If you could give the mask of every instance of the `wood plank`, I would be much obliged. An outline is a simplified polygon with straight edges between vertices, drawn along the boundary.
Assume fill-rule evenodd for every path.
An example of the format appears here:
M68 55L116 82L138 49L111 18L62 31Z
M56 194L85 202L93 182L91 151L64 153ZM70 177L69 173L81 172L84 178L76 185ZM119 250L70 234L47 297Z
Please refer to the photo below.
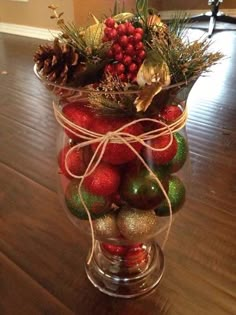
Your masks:
M25 273L20 269L14 263L1 253L0 254L0 293L1 297L0 302L0 315L22 315L29 314L40 315L44 314L53 315L73 315L74 313L66 307L59 301L51 295L45 289L41 287L34 281ZM6 303L6 301L11 301L11 303Z

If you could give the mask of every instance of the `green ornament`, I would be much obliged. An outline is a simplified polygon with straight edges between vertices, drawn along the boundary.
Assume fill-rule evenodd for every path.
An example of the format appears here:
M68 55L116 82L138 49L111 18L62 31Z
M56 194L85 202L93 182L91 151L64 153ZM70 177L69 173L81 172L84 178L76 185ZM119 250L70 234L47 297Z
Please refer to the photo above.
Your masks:
M163 193L158 183L153 175L149 173L147 169L142 166L137 168L134 168L127 172L124 177L121 184L121 191L120 189L121 198L125 201L132 207L143 210L148 210L156 208L160 204L164 198ZM168 188L168 182L167 178L166 173L163 168L158 169L152 170L161 182L166 192Z
M180 209L183 204L185 200L185 189L184 185L180 179L176 176L171 176L169 180L169 183L168 196L170 200L172 208L172 213L176 212ZM168 216L170 212L168 204L166 200L164 200L157 208L155 211L158 216Z
M175 133L175 135L174 135L177 142L178 146L177 152L173 159L166 165L167 168L170 173L174 173L181 169L185 162L187 157L188 151L188 147L185 138L179 133Z
M110 210L111 203L110 198L106 196L96 195L89 192L82 186L81 191L82 197L91 215L92 219L95 219L100 217L106 213ZM68 208L72 214L83 220L88 220L88 216L86 211L81 201L79 194L79 185L80 181L74 178L69 184L66 190L65 195L65 201Z

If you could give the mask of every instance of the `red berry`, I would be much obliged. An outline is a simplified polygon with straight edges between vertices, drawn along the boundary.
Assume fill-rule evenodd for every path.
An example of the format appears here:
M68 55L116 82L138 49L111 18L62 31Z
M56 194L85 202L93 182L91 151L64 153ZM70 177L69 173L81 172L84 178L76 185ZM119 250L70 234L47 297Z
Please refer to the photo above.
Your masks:
M128 249L127 246L115 245L107 243L102 243L102 245L101 245L103 249L107 251L109 254L113 255L122 256L126 254L124 253L126 253Z
M173 140L170 146L166 149L162 151L156 151L148 149L144 153L147 159L148 159L152 162L156 163L158 165L162 165L167 163L173 159L177 152L178 146L176 139L173 136ZM157 149L161 149L166 147L170 142L170 135L164 135L151 140L150 139L149 145L154 148Z
M114 70L114 65L110 64L109 64L105 66L105 72L112 73Z
M132 44L128 43L125 49L126 54L131 55L129 56L133 56L135 52L134 47Z
M105 27L104 32L104 33L109 39L109 35L112 30L113 29L109 27Z
M123 35L119 38L119 42L122 47L126 47L128 43L128 36L124 35Z
M108 27L113 28L115 25L115 20L114 19L110 17L111 18L107 18L105 21L105 25Z
M181 108L176 105L167 105L160 113L161 117L166 121L168 122L172 122L176 120L178 117L182 115L182 111Z
M127 80L127 76L123 73L118 76L120 80L121 81L125 82Z
M137 58L139 58L143 60L146 56L146 52L143 50L141 50L137 52Z
M126 26L124 24L120 24L119 26L118 24L117 31L119 35L124 35L126 32Z
M141 28L136 28L135 31L135 33L139 33L142 37L144 33L144 30Z
M128 73L127 76L128 81L131 82L135 80L136 76L136 74L132 73Z
M114 54L122 52L122 48L118 43L114 43L112 46L112 50Z
M135 31L135 27L130 23L129 23L126 28L126 30L127 34L132 35L133 35Z
M142 35L139 33L135 33L133 37L134 38L134 42L137 43L141 41L142 39Z
M112 29L108 37L112 40L113 40L117 37L117 33L116 29Z
M138 68L136 63L132 63L129 67L129 71L133 73L137 71Z
M109 49L107 53L107 55L110 59L111 58L113 57L113 53L112 49Z
M128 42L133 45L135 43L134 38L133 36L129 36L128 38Z
M115 55L114 59L117 61L122 61L123 59L123 53L121 52L116 54Z
M141 42L136 43L135 46L135 50L143 50L144 49L144 45L143 42L139 41Z
M137 57L135 61L137 65L141 65L143 63L143 59L138 57Z
M116 63L115 71L116 71L118 75L124 73L125 72L125 68L124 64L120 63L118 63L117 65Z
M124 65L128 66L132 63L132 59L131 56L127 55L125 57L124 55L123 61Z
M84 185L87 190L92 193L96 195L100 195L107 196L117 192L120 182L120 176L118 171L114 166L104 163L100 163L92 173L87 177L85 177L84 181Z

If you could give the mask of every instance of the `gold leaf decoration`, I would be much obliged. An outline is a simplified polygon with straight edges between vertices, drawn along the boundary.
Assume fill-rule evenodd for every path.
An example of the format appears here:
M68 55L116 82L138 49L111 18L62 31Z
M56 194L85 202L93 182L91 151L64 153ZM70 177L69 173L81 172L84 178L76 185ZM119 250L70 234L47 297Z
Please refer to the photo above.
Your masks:
M157 95L162 89L162 84L158 82L154 83L153 83L150 85L145 86L141 91L139 96L138 96L134 102L134 103L136 106L137 113L138 112L142 111L144 112L147 110L151 103L155 95Z

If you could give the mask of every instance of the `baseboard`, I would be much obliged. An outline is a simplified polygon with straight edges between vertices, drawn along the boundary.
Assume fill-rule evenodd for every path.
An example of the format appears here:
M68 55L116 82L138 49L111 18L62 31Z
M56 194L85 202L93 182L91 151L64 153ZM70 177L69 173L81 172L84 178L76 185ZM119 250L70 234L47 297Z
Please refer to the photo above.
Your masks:
M53 30L49 30L45 28L32 27L30 26L22 25L7 23L0 23L0 32L29 37L48 40L53 40L53 38L59 34L59 31Z
M161 16L161 17L164 21L166 19L171 19L175 15L176 11L161 11L159 12ZM208 12L210 10L186 10L181 12L185 12L188 16L193 16ZM219 10L221 11L225 14L231 16L235 16L236 18L236 9L222 9L224 10Z
M4 22L0 23L0 32L29 37L48 40L52 40L53 38L59 34L59 31L53 30L49 30L45 28L41 28L23 25L14 24L8 23L2 23ZM168 19L173 18L174 15L176 11L160 11L160 16L161 14L162 19ZM206 11L198 10L189 10L187 11L183 11L185 12L190 16L192 16L207 12L207 9ZM231 16L236 16L236 9L224 9L223 12L228 15Z

